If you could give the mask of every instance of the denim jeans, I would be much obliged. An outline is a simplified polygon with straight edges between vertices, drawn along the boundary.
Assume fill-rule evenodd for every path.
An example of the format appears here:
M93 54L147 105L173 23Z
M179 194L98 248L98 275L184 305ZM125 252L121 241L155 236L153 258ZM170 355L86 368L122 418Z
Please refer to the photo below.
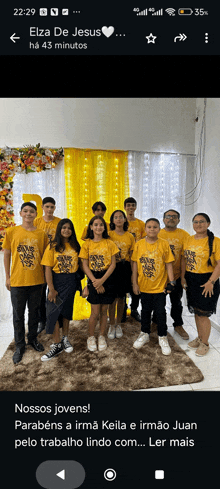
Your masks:
M25 309L27 303L28 309L28 342L32 341L37 337L38 317L38 311L40 306L43 286L43 284L38 285L30 286L15 287L11 287L11 299L13 311L13 317L14 335L16 347L23 349L25 346Z

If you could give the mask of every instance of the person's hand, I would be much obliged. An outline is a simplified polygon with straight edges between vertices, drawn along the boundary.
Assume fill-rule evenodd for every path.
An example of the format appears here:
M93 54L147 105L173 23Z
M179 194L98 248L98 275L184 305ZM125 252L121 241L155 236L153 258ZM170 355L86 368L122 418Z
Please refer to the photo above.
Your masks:
M92 281L94 288L97 290L101 285L102 287L102 279L95 279Z
M140 295L140 290L138 284L133 284L133 291L135 295Z
M206 297L208 296L210 297L214 294L213 289L213 283L212 285L211 281L207 281L207 282L199 287L204 287L202 294L203 295Z
M102 285L96 289L97 293L100 294L104 293L105 291L105 287L104 289L103 285Z
M49 290L48 296L48 300L51 302L55 302L54 303L56 302L56 298L58 294L58 292L54 289L50 290Z
M8 291L10 291L11 287L10 286L10 278L8 278L7 280L6 278L6 283L5 284Z
M185 278L184 278L182 279L181 280L181 284L184 290L185 289L187 288L187 283Z

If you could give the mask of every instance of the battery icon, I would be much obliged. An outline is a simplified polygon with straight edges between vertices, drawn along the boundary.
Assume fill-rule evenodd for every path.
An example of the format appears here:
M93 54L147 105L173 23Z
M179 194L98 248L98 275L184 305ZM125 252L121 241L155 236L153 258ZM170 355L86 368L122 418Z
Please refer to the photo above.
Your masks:
M178 10L178 14L181 15L191 15L193 14L193 10L190 8L182 8Z

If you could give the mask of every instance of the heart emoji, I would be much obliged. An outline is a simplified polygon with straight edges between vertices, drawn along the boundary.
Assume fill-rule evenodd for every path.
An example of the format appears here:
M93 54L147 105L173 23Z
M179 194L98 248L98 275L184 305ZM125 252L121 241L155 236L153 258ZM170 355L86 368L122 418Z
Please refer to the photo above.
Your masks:
M114 27L112 26L106 27L108 26L103 26L102 28L102 32L107 38L111 36L112 35L114 31Z

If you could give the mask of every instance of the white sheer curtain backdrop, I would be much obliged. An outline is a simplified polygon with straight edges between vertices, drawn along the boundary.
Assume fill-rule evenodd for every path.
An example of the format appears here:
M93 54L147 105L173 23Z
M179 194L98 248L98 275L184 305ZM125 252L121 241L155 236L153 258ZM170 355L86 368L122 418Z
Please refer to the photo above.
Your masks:
M56 167L56 168L38 173L37 172L26 174L16 174L13 180L14 181L13 190L13 197L15 220L16 225L21 225L21 219L19 213L23 201L22 196L24 194L38 194L43 198L47 196L50 196L54 198L56 202L56 206L55 215L61 218L66 217L65 192L65 187L64 164L62 160ZM0 252L0 278L1 276L0 285L0 321L4 321L12 318L12 310L10 297L10 293L5 286L5 277L3 261L3 252Z
M185 224L185 219L186 209L185 205L186 187L186 175L187 167L192 165L196 157L189 155L137 152L130 151L128 157L128 166L129 178L130 196L134 197L137 201L137 210L136 215L145 222L148 218L153 217L158 218L162 227L163 225L163 215L165 211L172 208L181 213L181 227L184 228Z

